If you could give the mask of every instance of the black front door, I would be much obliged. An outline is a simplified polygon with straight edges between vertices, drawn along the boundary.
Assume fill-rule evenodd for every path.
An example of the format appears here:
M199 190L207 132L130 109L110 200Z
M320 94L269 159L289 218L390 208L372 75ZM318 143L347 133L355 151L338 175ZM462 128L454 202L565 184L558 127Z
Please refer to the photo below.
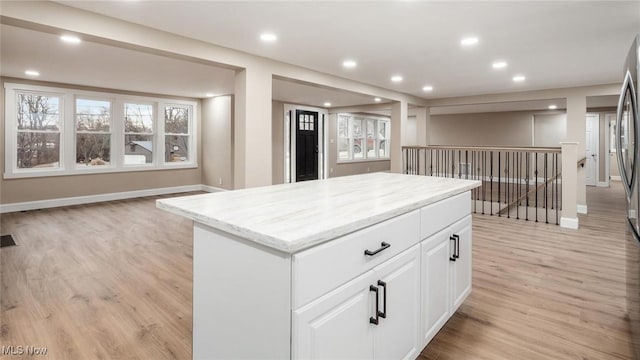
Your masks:
M296 110L296 181L302 181L318 179L318 112Z

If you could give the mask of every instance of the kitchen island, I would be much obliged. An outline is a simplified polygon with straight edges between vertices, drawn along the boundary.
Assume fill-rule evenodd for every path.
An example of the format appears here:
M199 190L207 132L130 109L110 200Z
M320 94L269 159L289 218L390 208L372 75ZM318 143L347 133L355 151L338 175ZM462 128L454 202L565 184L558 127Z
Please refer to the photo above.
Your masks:
M471 207L470 190L480 185L479 181L384 173L375 173L337 178L157 200L157 207L194 220L193 311L193 359L248 359L369 358L400 359L415 358L471 292Z

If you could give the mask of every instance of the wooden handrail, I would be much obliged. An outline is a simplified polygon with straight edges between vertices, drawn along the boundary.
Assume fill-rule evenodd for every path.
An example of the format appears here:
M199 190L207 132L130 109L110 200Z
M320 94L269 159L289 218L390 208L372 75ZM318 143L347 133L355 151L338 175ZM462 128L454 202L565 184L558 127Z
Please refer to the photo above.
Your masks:
M585 157L581 159L577 162L577 166L581 166L584 167L587 158Z
M472 146L450 145L430 145L428 146L402 146L402 149L415 149L438 150L469 150L492 151L524 151L531 152L554 153L561 153L561 147L533 147L489 146Z

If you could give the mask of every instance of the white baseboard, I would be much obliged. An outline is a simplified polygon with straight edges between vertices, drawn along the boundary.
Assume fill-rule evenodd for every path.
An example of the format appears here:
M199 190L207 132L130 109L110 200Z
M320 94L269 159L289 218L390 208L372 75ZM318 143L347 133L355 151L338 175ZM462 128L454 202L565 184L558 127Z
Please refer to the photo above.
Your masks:
M204 189L204 186L200 184L171 187L150 189L93 195L44 200L5 204L0 204L0 213L5 213L40 209L57 207L92 203L126 199L149 196L196 191L210 191Z
M607 182L599 182L595 185L598 187L609 187L609 183Z
M579 221L578 218L571 218L561 217L560 222L560 226L563 228L574 229L578 229L579 225Z
M621 177L619 176L610 176L610 179L613 181L621 181Z
M577 213L582 214L587 214L587 205L579 204L577 204Z

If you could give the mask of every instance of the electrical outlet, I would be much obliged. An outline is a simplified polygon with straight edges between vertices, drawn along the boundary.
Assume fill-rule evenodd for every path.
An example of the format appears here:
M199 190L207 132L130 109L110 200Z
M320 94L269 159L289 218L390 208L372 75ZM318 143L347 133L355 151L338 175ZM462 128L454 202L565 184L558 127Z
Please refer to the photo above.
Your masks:
M221 177L219 177L219 185L223 185L223 181Z
M330 168L330 173L333 173L333 168Z
M370 170L369 166L368 168L367 166L367 172L371 171Z

